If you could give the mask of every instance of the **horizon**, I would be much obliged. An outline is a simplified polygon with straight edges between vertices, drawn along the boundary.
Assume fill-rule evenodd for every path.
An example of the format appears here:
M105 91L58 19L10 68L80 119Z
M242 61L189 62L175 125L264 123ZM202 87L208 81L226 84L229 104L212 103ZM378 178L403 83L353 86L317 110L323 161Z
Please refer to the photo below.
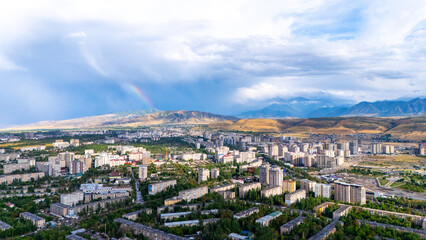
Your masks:
M60 4L47 1L22 4L10 1L0 9L0 75L2 90L0 100L3 113L0 122L1 128L45 121L54 121L122 112L155 109L167 111L190 110L232 116L266 107L278 99L293 99L299 97L323 101L331 106L353 105L363 101L388 101L426 96L425 71L421 68L426 62L424 57L426 33L426 5L421 1L409 1L402 6L398 1L390 1L386 5L368 1L290 1L242 1L238 2L212 1L201 2L195 1L163 1L151 3L138 1L108 2L65 1Z

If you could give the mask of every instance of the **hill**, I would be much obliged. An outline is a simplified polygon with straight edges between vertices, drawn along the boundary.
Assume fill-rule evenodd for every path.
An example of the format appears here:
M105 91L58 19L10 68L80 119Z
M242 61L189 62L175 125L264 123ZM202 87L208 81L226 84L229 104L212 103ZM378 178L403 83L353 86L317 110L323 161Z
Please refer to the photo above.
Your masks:
M238 116L242 118L311 118L328 117L351 116L389 117L402 116L426 116L426 99L416 98L409 101L387 101L365 102L361 102L353 106L341 105L336 104L336 102L328 102L322 99L313 99L299 98L297 99L281 100L280 102L276 102L262 109L258 110L250 111L239 114Z
M36 130L70 129L89 129L122 128L132 128L159 125L173 125L196 124L207 124L219 121L223 121L227 120L234 121L239 119L233 117L213 114L204 112L194 111L160 111L153 109L155 110L117 113L95 116L72 119L68 120L54 121L44 121L32 124L14 127L7 129L3 129L3 131L13 131Z
M298 133L331 134L344 135L361 133L370 134L390 134L394 137L417 140L426 140L426 117L391 118L359 117L331 117L329 118L292 119L243 119L236 121L226 121L209 124L210 128L215 130L234 131L257 132L277 132Z

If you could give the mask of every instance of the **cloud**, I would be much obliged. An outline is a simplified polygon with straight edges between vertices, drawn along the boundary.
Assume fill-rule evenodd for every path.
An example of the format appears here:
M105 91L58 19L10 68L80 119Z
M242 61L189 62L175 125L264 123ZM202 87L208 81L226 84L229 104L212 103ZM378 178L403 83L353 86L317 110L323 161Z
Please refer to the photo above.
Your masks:
M139 107L138 100L121 89L122 83L129 82L143 89L158 109L191 109L194 105L200 110L222 112L239 111L233 106L254 105L259 102L266 103L278 97L282 98L323 94L352 101L377 100L426 94L425 78L426 46L426 7L422 1L394 1L380 2L363 0L359 1L327 0L296 0L232 1L219 0L197 1L190 0L176 1L169 0L149 1L126 0L122 1L86 1L80 0L56 2L43 0L35 2L10 1L0 9L0 76L7 73L8 78L2 77L0 82L3 86L25 74L30 84L51 90L46 94L40 94L40 104L51 110L56 106L50 98L60 91L64 102L63 112L50 116L54 118L91 113L73 107L66 109L73 98L85 100L90 108L105 112ZM9 95L10 102L23 97L25 93L18 91L17 96ZM0 107L8 108L4 103ZM28 108L32 106L21 103Z

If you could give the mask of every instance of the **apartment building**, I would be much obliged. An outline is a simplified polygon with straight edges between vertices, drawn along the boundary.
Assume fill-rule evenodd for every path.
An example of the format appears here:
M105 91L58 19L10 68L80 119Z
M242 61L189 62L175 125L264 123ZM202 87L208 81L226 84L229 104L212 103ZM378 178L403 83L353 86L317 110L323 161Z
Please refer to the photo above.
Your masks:
M304 189L300 189L296 191L291 193L287 193L285 196L285 203L288 205L290 205L298 201L299 200L306 198L306 191Z
M277 187L272 187L262 190L261 191L261 195L265 197L276 196L276 195L280 195L284 192L282 192L283 188L280 186L275 186Z
M20 213L20 217L24 218L25 219L30 220L36 227L40 229L41 228L45 227L45 219L43 218L28 212L22 212L24 213Z
M207 181L210 176L210 170L208 169L200 168L198 171L198 183L200 183L204 181Z
M262 185L269 185L269 173L270 165L266 163L259 167L259 180Z
M148 165L139 165L138 168L139 179L142 181L145 181L143 180L147 179L148 173Z
M165 181L154 183L148 185L148 194L150 195L154 195L167 189L167 188L175 186L177 182L175 181L177 180L168 180L170 181Z
M315 197L319 197L331 198L331 185L327 184L316 184L315 187Z
M338 201L352 203L356 203L365 204L366 202L366 191L364 186L354 184L350 184L342 182L335 182L334 184L335 196L334 194L335 201Z
M296 191L296 181L288 180L284 180L283 183L282 188L283 186L283 192L291 192L289 193Z
M179 192L179 196L183 199L189 202L190 201L193 199L196 199L201 197L208 193L208 187L206 186L202 186L204 187L201 187L185 190Z
M317 183L313 181L307 179L304 179L300 180L300 188L306 190L306 192L311 192L309 191L315 192L315 188Z
M279 166L273 165L269 170L269 185L270 187L283 186L283 171Z
M259 182L254 182L256 183L252 183L241 185L239 188L239 196L240 198L244 198L247 193L252 189L259 190L261 189L261 183Z

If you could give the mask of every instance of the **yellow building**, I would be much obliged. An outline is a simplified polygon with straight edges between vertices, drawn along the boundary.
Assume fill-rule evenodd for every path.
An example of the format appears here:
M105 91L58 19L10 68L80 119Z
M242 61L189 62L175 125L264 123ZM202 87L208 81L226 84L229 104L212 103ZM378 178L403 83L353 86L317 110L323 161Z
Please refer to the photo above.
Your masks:
M289 193L296 191L296 181L286 180L284 180L283 183L283 192L291 192Z

